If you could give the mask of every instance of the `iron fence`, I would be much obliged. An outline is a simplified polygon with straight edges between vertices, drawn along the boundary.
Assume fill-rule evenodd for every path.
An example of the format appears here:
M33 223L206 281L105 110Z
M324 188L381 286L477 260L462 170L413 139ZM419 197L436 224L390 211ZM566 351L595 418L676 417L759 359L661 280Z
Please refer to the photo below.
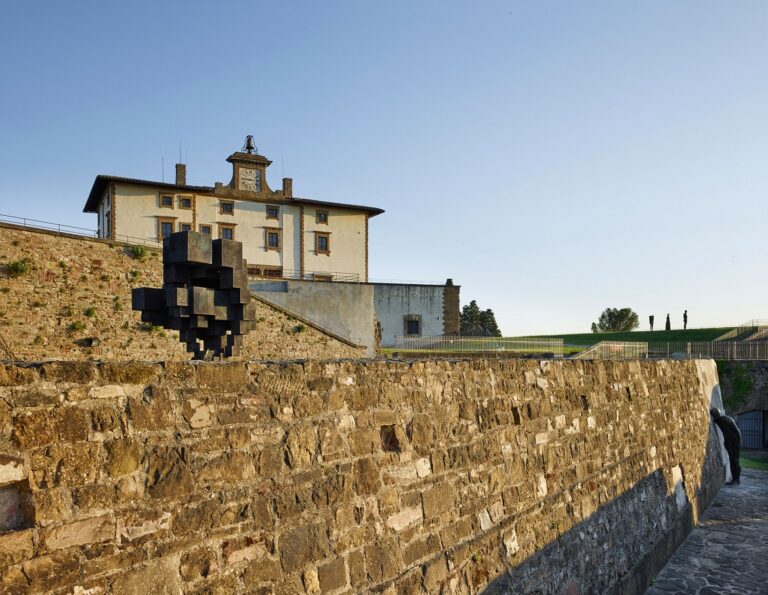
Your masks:
M550 355L559 358L563 357L563 339L523 338L483 337L475 337L443 335L441 336L396 336L394 342L393 349L408 351L457 352L505 352L510 353Z
M714 340L719 341L735 340L739 338L749 339L753 335L768 330L768 320L760 319L753 319L746 322L718 337Z
M574 355L571 359L612 359L616 360L629 359L699 359L736 360L768 360L768 342L742 341L724 341L718 340L706 342L610 342L604 341L590 347Z

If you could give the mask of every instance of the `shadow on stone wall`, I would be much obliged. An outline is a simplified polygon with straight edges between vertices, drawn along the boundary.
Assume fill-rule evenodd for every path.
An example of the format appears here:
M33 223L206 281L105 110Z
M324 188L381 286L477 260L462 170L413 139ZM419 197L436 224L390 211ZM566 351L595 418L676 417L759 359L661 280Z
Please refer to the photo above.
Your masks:
M684 541L724 483L727 467L727 458L719 431L710 423L701 475L693 502L686 495L684 471L678 465L667 473L660 468L645 477L631 489L598 509L587 519L576 525L525 560L494 579L480 592L484 595L531 594L584 595L594 593L616 593L631 595L643 593L675 551ZM719 384L715 384L711 391L709 405L722 407Z

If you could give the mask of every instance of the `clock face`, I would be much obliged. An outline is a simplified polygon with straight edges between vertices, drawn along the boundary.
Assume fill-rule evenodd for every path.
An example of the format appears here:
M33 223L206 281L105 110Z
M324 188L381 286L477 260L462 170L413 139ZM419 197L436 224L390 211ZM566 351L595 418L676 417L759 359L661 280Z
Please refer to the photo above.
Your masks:
M261 173L259 170L241 167L239 170L239 189L249 191L256 192L261 191Z

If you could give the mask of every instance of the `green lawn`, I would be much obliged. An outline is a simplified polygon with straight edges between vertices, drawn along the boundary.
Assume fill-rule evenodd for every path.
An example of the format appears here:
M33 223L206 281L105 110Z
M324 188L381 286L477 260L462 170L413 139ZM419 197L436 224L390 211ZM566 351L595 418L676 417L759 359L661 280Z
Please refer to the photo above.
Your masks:
M764 450L756 450L744 449L741 453L740 462L743 467L753 469L768 471L768 451Z
M602 341L637 341L641 342L656 341L711 341L731 330L735 327L721 327L719 328L698 328L694 329L663 331L665 330L620 332L608 333L588 333L538 336L532 336L529 338L563 338L565 346L589 346Z

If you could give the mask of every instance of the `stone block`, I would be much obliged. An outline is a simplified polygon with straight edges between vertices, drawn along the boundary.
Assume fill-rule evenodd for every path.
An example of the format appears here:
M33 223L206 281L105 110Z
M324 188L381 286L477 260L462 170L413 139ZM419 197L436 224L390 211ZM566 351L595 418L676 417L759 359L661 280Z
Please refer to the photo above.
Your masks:
M213 252L212 241L209 235L191 231L176 232L164 239L163 254L163 259L165 264L188 265L212 265Z
M208 578L217 572L218 566L216 554L211 548L205 547L201 547L185 553L181 557L179 569L182 578L186 581L193 582L199 579L204 579Z
M27 472L23 460L7 456L8 455L0 455L0 487L6 486L6 485L24 480L27 478Z
M433 518L451 510L455 506L454 497L454 491L452 486L446 484L442 484L431 488L423 492L422 497L424 516L427 520Z
M147 491L151 496L162 498L172 497L179 498L191 492L193 483L189 466L187 450L183 448L163 447L156 447L146 453L144 464L148 464L148 476L146 485Z
M317 570L320 588L323 593L342 588L348 585L346 569L344 558L340 557L326 564L319 565Z
M376 543L365 547L365 562L367 573L367 577L371 582L376 583L383 581L398 574L400 569L399 548L396 541L392 539L381 539Z
M408 509L402 511L389 517L386 522L387 526L397 532L400 532L412 525L422 522L423 518L422 508L419 506Z
M373 458L369 457L355 461L353 474L354 478L354 488L357 494L362 495L375 494L381 486L381 482L379 474L379 470Z
M45 546L50 550L57 550L89 544L116 540L116 521L109 516L101 516L71 523L45 530L44 539Z
M283 532L278 539L278 548L282 566L285 572L290 573L303 567L307 564L327 557L330 553L330 546L324 524L308 524Z
M35 541L36 529L28 529L26 530L9 532L0 535L0 567L4 567L9 565L18 563L32 558L35 552Z

